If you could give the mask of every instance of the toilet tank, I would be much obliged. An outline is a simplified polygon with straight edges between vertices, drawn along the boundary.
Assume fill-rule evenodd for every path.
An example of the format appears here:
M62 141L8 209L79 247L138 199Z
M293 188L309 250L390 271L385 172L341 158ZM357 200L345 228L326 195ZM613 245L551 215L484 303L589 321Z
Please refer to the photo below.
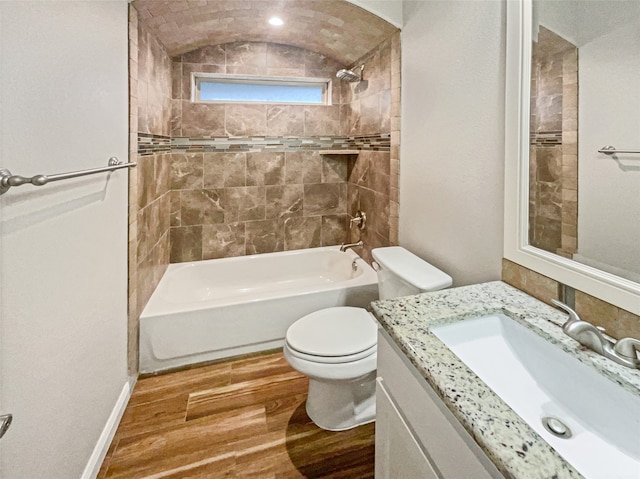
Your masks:
M387 299L416 294L423 292L440 290L451 286L452 278L448 275L407 250L399 246L372 249L372 256L380 268L377 268L379 293L380 299Z

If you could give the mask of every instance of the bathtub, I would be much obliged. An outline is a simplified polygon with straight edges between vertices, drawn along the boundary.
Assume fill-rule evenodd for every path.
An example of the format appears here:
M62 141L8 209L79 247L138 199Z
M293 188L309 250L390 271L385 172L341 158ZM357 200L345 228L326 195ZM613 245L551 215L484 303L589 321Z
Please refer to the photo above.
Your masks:
M216 359L281 347L288 327L299 318L319 309L335 306L349 306L366 307L378 297L376 272L353 251L340 252L336 246L185 263L170 264L140 317L140 373L150 373Z

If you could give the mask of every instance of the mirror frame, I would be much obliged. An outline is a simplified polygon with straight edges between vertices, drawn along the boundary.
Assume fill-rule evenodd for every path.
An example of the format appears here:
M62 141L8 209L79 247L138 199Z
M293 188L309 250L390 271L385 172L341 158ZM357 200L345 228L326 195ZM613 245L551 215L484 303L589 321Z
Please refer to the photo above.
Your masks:
M504 257L509 260L578 290L636 314L640 316L640 284L611 274L529 245L529 222L528 213L529 191L529 136L531 53L533 0L507 0L507 9L505 101L505 182Z

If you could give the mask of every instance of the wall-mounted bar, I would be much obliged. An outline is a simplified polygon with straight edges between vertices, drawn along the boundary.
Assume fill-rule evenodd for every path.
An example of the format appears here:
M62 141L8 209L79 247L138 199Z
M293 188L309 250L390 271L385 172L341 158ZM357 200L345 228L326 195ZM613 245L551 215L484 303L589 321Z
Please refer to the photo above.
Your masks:
M640 151L628 150L617 150L615 147L611 146L606 146L598 150L599 153L603 153L608 155L612 155L617 153L624 154L640 154Z
M32 177L25 177L18 175L12 175L8 169L0 167L0 195L4 194L13 186L20 186L26 184L31 184L35 186L42 186L51 182L69 179L104 172L109 172L120 169L137 166L137 162L122 163L115 157L111 157L108 162L108 166L104 167L51 175L36 175Z

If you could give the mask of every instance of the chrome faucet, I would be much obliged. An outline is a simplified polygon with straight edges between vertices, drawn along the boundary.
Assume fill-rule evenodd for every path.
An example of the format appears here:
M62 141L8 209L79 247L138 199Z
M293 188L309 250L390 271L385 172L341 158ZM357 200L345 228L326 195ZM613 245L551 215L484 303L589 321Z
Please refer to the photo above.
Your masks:
M569 318L562 326L563 331L570 337L589 349L624 366L632 368L640 369L640 360L636 352L640 349L640 341L634 338L624 338L616 342L611 340L604 334L605 330L579 318L576 312L568 306L558 300L552 299L551 301L557 306L565 311L569 314Z
M342 243L340 247L340 251L343 252L344 252L351 248L357 247L361 247L363 246L363 242L361 239L359 242L353 243L348 244Z

